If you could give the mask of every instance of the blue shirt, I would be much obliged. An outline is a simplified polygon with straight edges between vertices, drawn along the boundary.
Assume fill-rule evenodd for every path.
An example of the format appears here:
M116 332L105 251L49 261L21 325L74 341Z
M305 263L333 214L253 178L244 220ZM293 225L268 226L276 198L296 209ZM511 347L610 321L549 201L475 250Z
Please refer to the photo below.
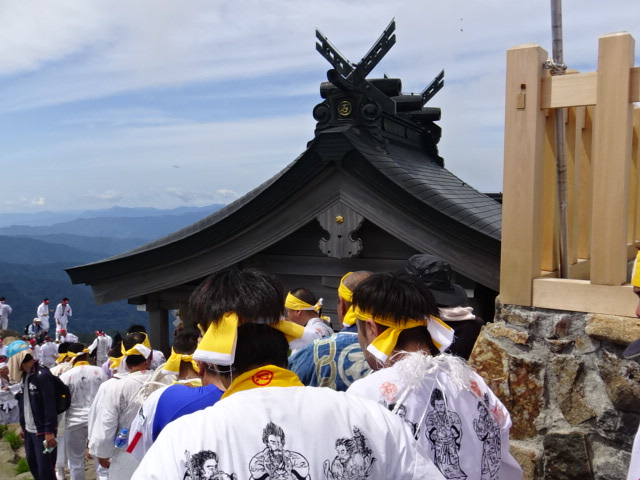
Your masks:
M289 358L289 369L296 373L304 385L311 386L324 386L340 391L345 391L355 381L369 374L371 370L359 345L357 334L344 329L342 331L327 338L319 339L301 349Z

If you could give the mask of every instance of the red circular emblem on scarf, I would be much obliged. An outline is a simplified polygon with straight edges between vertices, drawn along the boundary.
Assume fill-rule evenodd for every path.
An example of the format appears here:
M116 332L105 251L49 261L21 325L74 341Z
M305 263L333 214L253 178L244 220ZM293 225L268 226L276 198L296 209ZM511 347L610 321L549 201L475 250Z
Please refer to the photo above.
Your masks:
M252 377L252 381L258 386L267 386L273 380L274 374L272 371L266 370L260 370Z

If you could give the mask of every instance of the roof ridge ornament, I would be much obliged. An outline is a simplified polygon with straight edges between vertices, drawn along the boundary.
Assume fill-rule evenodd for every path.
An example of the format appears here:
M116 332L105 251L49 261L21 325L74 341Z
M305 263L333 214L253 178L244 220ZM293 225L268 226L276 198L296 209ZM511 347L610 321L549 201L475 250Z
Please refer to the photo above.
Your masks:
M335 68L327 72L328 81L344 91L364 91L373 100L380 104L384 111L390 114L396 114L396 103L377 88L370 82L366 80L366 76L370 73L396 42L395 29L395 19L393 19L372 47L358 64L354 64L344 57L318 29L316 29L316 36L319 41L316 45L316 50Z

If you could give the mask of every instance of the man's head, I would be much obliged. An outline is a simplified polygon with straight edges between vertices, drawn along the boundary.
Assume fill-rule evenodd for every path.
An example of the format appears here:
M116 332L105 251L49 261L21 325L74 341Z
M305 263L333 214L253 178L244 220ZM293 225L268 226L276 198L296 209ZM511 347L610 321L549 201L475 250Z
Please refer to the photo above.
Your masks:
M431 339L427 326L431 316L437 316L439 312L436 302L428 288L418 279L408 274L388 272L373 274L361 282L353 291L353 304L356 311L359 341L369 364L374 369L380 369L395 350L412 350L437 351Z
M33 319L33 324L36 325L40 325L41 323L41 319L37 317Z
M66 297L64 297L61 302L63 305L67 305L69 301L70 300Z
M353 292L359 283L370 276L373 272L365 271L358 271L354 272L349 272L342 277L338 291L338 295L337 312L339 320L342 321L345 326L352 326L355 322L355 317L352 313L353 309L349 310L352 305L352 298Z
M49 303L49 299L45 297L43 300L43 303L46 305L50 304Z
M152 359L152 350L146 334L142 332L135 332L125 336L122 343L123 356L126 356L125 362L128 369L132 371L143 370L148 368Z
M76 363L80 361L86 361L88 357L88 353L84 351L86 347L83 343L76 342L74 343L70 343L68 349L68 353L73 362Z
M6 300L5 297L0 297L0 301L1 303L5 303Z
M428 254L418 254L409 258L405 266L406 272L420 279L429 289L440 307L447 307L468 306L468 297L464 288L457 284L453 283L453 272L448 262L440 257Z
M284 313L284 294L281 284L271 275L252 269L243 270L229 269L215 273L203 281L190 297L188 317L189 321L196 323L204 336L193 358L211 365L226 365L220 371L228 371L229 361L236 376L253 368L269 364L286 367L287 361L288 343L283 333L270 327L279 323ZM212 338L214 345L207 344Z
M283 429L277 425L270 421L263 430L262 440L264 444L268 447L271 452L282 452L284 448L285 442L285 435Z
M315 295L309 290L305 288L296 288L289 292L285 300L286 315L289 320L302 326L305 326L310 320L319 316L321 311L322 303L318 301Z
M195 478L213 478L213 475L218 472L218 456L214 451L208 450L204 450L194 454L191 458L191 463L200 474Z

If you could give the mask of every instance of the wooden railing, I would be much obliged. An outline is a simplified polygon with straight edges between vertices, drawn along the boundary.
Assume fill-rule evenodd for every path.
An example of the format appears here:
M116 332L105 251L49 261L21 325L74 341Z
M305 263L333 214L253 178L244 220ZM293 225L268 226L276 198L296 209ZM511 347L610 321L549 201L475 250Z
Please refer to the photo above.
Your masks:
M636 245L640 245L640 154L638 143L640 128L640 109L633 102L640 102L640 68L634 68L634 38L626 32L602 36L599 41L598 72L574 73L552 77L543 66L548 57L547 51L536 45L524 45L508 49L507 61L502 242L500 294L501 303L576 311L633 316L637 299L628 284L630 260L636 257ZM553 118L558 108L565 108L568 209L569 278L559 279L559 222Z

